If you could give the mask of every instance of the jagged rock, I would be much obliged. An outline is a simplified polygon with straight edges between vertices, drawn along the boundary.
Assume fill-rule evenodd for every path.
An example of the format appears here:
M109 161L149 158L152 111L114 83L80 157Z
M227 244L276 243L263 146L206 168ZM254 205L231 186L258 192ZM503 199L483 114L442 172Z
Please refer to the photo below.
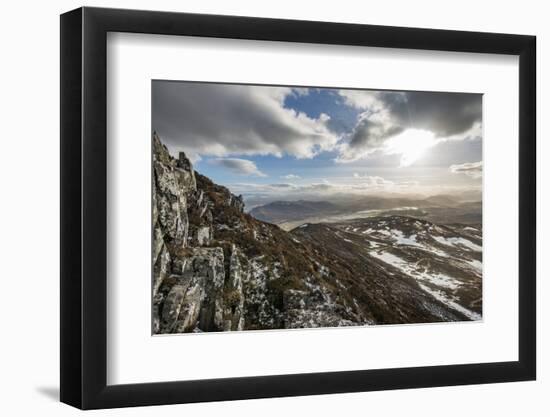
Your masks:
M153 146L153 158L166 165L173 165L173 159L170 155L166 147L162 143L159 137L156 132L153 135L152 148Z
M152 250L153 262L157 262L156 261L161 251L164 244L163 234L161 229L159 225L158 224L154 226L153 233L153 246Z
M184 152L179 152L178 160L176 165L184 171L191 173L191 175L195 175L192 173L194 172L192 164L190 160L189 160Z
M343 319L344 311L338 311L342 306L336 304L322 292L316 291L285 290L283 301L285 314L285 328L292 328L336 327L345 326L351 326L359 322Z
M157 258L153 268L154 275L153 282L153 296L155 296L158 290L162 284L167 275L169 271L170 263L171 260L170 255L164 243L161 246L161 250Z
M189 259L185 257L178 257L173 260L172 265L172 273L180 275L183 275L185 271L186 266Z
M197 229L197 236L196 241L197 239L197 244L201 246L208 245L210 242L211 234L211 230L209 226L202 226Z
M153 305L152 314L153 318L152 322L153 330L152 328L153 334L157 334L161 332L160 323L160 312L159 310L164 297L164 295L160 293L157 293L153 298Z
M284 298L283 300L285 310L295 309L299 309L298 310L306 308L306 299L309 293L305 291L295 290L287 290L284 294Z
M167 296L162 309L161 330L164 333L171 333L179 317L180 312L185 296L187 290L187 286L179 284L173 286Z
M173 329L173 333L182 333L191 331L196 328L201 306L201 289L199 285L196 285L189 289L188 289L182 302L180 307L178 319Z
M243 212L244 210L244 206L245 206L242 195L236 196L232 194L230 194L227 204L229 206L236 208L239 212Z
M196 182L191 162L185 165L185 169L176 164L156 134L153 137L154 158L153 163L154 178L153 185L153 225L158 224L164 241L174 247L186 247L189 227L187 196L196 190ZM157 232L154 237L158 239Z
M225 289L225 308L224 315L225 319L224 324L224 330L243 330L244 326L244 298L242 277L244 273L243 268L239 259L239 256L243 256L237 248L233 244L231 251L229 266L229 276L226 282Z
M181 168L180 164L175 170L175 174L179 184L181 186L186 190L196 190L196 182L194 170L192 168L191 162L189 162L189 166L191 166L191 171L187 171L182 169L177 168Z
M223 288L225 280L224 255L222 248L194 248L193 257L187 264L184 276L188 276L192 277L193 281L199 284L202 290L201 300L202 299L201 309L199 317L199 325L202 330L207 331L218 331L223 329Z
M245 325L253 329L258 329L281 328L283 323L280 308L281 307L276 294L270 286L279 279L277 269L271 269L273 264L266 261L265 256L261 255L248 260L248 273L242 275L244 299L244 307Z

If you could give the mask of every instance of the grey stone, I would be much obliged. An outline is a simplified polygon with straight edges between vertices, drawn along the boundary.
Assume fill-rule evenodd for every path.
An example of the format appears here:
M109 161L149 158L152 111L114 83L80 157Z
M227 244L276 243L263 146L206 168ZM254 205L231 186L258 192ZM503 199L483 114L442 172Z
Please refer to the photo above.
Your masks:
M197 229L197 244L201 246L210 244L211 234L211 230L209 226L202 226Z
M185 296L187 290L187 286L179 284L178 285L174 285L168 294L164 302L160 324L161 332L164 333L171 333L176 325Z

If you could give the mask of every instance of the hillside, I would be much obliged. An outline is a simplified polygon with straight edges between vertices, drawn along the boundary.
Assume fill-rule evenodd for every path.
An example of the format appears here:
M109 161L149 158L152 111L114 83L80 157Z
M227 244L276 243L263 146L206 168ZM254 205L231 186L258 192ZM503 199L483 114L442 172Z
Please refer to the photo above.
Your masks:
M275 225L257 219L245 212L242 198L194 171L191 163L182 152L178 159L172 158L156 133L153 137L153 285L153 334L170 333L341 326L469 320L476 319L481 312L481 272L471 266L481 261L481 252L476 249L482 240L479 230L467 232L463 229L436 225L422 220L426 238L417 231L415 235L424 247L409 245L413 231L409 218L394 216L388 233L383 222L364 224L361 230L352 224L307 225L288 233ZM393 229L400 231L404 240L394 239ZM449 280L430 278L435 274L450 276ZM450 266L444 266L444 257L452 259Z
M395 290L398 286L406 290L401 283L413 280L423 291L444 304L447 308L440 310L431 308L434 314L439 315L441 319L454 320L456 315L476 320L481 318L481 307L482 247L480 227L457 225L442 226L426 221L403 216L383 216L330 224L305 224L290 232L298 239L312 245L329 258L346 266L351 271L362 271L361 280L357 287L372 285L372 289L366 292L362 301L371 304L378 302L378 295L372 300L369 296L380 291ZM425 297L412 293L403 295L394 305L396 313L402 309L401 305L406 297ZM380 320L384 321L389 313L384 310ZM392 297L383 297L384 302Z

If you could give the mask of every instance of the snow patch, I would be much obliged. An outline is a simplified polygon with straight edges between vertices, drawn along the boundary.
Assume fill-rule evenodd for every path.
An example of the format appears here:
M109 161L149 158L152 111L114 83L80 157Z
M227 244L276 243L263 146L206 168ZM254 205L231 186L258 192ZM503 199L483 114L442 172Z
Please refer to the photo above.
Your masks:
M481 315L470 310L457 303L455 298L442 291L434 289L427 284L444 289L452 291L460 287L461 283L457 280L441 273L431 274L425 271L419 271L415 269L415 265L410 263L399 257L387 252L378 253L374 251L371 255L399 269L407 275L417 280L420 287L439 301L443 303L466 316L472 320L481 320Z
M406 237L402 231L394 229L392 229L391 232L396 241L397 244L404 245L414 246L424 248L424 246L416 241L416 234L413 234L408 237Z
M419 282L419 286L426 292L430 294L439 301L445 304L459 312L463 314L472 320L481 320L483 316L466 308L457 303L453 300L446 296L443 292L429 288L429 287Z
M466 247L474 251L482 252L482 247L474 243L467 239L460 237L450 237L436 236L432 236L438 243L449 246L457 246L457 245Z
M370 254L378 259L382 260L382 261L398 268L403 269L403 266L407 266L408 264L405 260L388 252L384 252L380 253L376 252L374 252Z
M471 260L466 262L476 269L476 270L481 273L482 271L482 262L481 262L477 260Z

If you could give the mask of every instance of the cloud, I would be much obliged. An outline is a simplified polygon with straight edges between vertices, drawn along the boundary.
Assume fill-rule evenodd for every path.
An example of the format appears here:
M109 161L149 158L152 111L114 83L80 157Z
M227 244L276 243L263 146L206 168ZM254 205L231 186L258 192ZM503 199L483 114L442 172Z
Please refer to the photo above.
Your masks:
M260 171L254 162L249 160L236 158L218 158L209 160L209 164L210 163L221 166L225 168L238 175L253 176L266 177L266 174Z
M482 177L482 161L478 161L480 162L467 163L452 165L449 168L452 173L457 174L463 174L475 179L478 179Z
M308 90L277 87L162 81L154 81L152 85L152 119L153 129L157 131L172 153L183 150L195 159L196 155L226 157L232 155L272 155L281 156L287 154L299 158L310 158L323 151L333 149L340 138L329 129L328 124L330 117L322 113L316 120L303 113L284 107L285 98L290 95L304 95Z
M336 162L351 162L368 157L370 161L378 159L404 166L411 165L435 152L423 152L442 143L481 138L482 98L481 94L352 90L329 90L334 102L324 101L312 116L285 106L289 97L299 98L311 96L304 107L310 106L316 89L167 81L154 81L152 85L152 109L153 129L157 131L172 153L184 150L193 161L206 157L237 157L257 155L292 156L298 158L312 158L324 152L331 152ZM342 115L348 116L345 129L334 128L334 121L346 119ZM445 167L454 160L441 163ZM424 132L421 139L418 132Z
M365 91L356 90L340 90L339 94L343 97L346 104L362 111L357 123L347 142L339 145L340 155L336 158L340 162L348 162L363 158L375 152L386 152L385 147L387 140L409 130L432 132L435 142L442 140L463 140L474 135L481 135L482 98L481 94L451 93L418 92Z
M360 189L365 188L380 187L384 187L396 185L393 181L387 180L379 176L371 176L364 174L354 173L353 178L361 182L353 184L354 187Z
M378 150L382 149L387 139L403 131L403 128L395 125L388 121L383 120L388 117L384 114L376 114L369 117L365 115L361 117L351 135L349 142L343 144L339 147L340 153L337 159L340 161L352 161L358 159Z
M369 176L361 178L363 181L360 188L377 188L381 187L383 188L394 185L394 181L387 180L379 176Z
M375 175L359 174L358 172L354 172L353 174L353 178L357 180L360 180L363 184L374 185L392 185L395 183L392 181L390 181L383 178L377 175Z
M296 96L305 96L309 95L310 92L310 88L303 88L295 87L293 88L292 89L292 93Z
M281 178L287 179L288 180L293 180L302 178L298 175L292 174L289 174L281 176Z
M360 180L349 183L334 183L324 179L320 182L313 182L308 184L278 183L268 184L246 183L239 183L231 185L232 192L249 195L283 195L286 197L293 196L301 198L313 197L328 196L340 193L359 194L364 194L370 192L389 191L395 188L402 188L400 183L396 183L378 176L363 176Z

